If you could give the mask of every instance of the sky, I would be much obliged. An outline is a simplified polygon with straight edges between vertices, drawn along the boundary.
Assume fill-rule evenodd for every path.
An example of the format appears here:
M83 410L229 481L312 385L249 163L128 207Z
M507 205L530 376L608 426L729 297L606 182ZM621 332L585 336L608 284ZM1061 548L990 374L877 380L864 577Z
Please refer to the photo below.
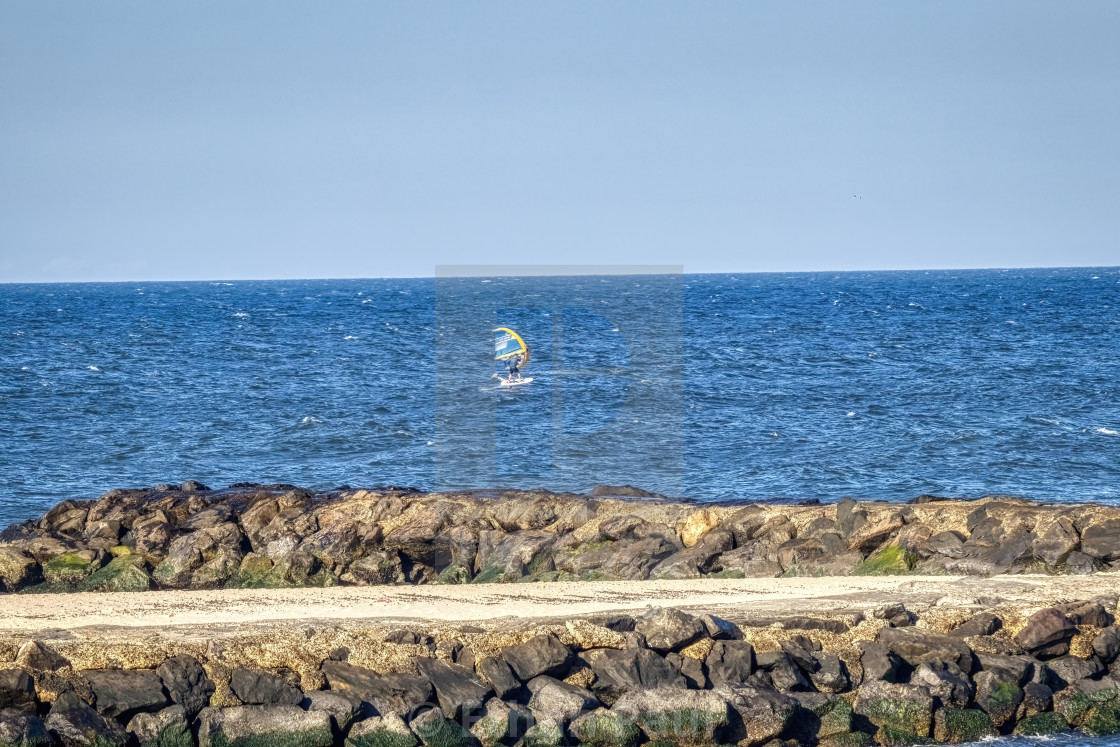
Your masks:
M0 0L0 282L432 276L437 265L508 264L682 265L686 272L721 272L1120 265L1120 3L1110 1L783 2L395 2Z

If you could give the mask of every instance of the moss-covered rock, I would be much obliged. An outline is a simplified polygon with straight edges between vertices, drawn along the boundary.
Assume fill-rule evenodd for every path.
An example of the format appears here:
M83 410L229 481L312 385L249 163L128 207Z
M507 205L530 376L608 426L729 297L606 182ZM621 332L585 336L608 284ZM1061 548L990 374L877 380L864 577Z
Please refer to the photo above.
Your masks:
M882 681L870 681L862 686L855 705L855 711L864 716L876 726L880 727L880 732L890 736L892 744L913 744L917 741L897 741L909 735L915 738L925 738L930 737L933 711L933 698L927 688L911 685L890 683ZM881 735L877 735L877 741L883 744Z
M97 554L89 550L58 555L42 565L42 572L45 583L60 587L68 585L73 586L97 570L100 566L100 560Z
M852 575L901 575L910 573L921 559L914 551L906 550L896 545L890 545L874 553L852 571Z
M603 709L599 709L574 720L568 729L580 744L586 744L592 747L633 747L638 741L640 733L636 724L626 716Z
M874 737L874 741L883 747L903 747L911 745L934 745L935 741L927 736L921 736L909 731L887 725L880 728Z
M871 735L865 732L854 731L842 734L838 734L820 739L817 743L818 747L869 747L874 741Z
M270 706L243 706L227 708L204 708L198 718L198 733L199 747L329 747L334 743L329 713L322 711L305 711L297 706L274 705Z
M472 575L469 569L459 564L451 564L441 571L433 583L438 584L464 584L470 582Z
M457 722L446 718L443 712L438 708L433 708L415 717L410 724L412 731L425 747L469 747L474 741L473 735Z
M715 743L715 732L729 722L727 701L714 691L690 690L664 687L644 690L633 690L622 695L612 708L612 712L627 717L637 725L649 740L670 742L675 745L709 745Z
M193 747L194 741L187 719L185 709L180 705L174 705L155 713L140 713L133 717L128 725L127 730L134 738L139 747Z
M934 715L934 737L937 742L948 744L959 744L978 741L984 738L998 736L998 732L995 728L989 716L981 710L956 708L940 708Z
M356 724L351 728L344 747L415 747L417 739L400 717L392 713L388 713L384 716L369 718Z
M1048 736L1070 730L1070 725L1061 714L1052 712L1045 712L1029 716L1018 722L1013 733L1020 736Z
M150 589L151 581L144 558L137 555L125 554L117 557L81 581L77 586L77 591L114 591L131 592L146 591Z
M1089 709L1080 723L1080 729L1091 736L1102 736L1120 733L1120 707L1106 705L1096 705Z
M554 721L548 720L536 723L528 729L522 739L517 743L518 747L559 747L566 742L563 729Z

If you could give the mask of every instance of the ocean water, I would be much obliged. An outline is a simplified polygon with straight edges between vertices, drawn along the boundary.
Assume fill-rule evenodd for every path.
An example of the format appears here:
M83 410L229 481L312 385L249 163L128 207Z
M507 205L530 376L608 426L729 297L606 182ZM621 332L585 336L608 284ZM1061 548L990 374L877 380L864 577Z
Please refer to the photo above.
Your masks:
M0 285L0 525L36 516L62 498L95 496L110 488L197 479L213 487L240 481L287 482L313 487L394 484L427 488L503 486L585 490L600 482L625 483L701 500L860 497L902 501L924 493L966 497L1002 493L1053 501L1120 501L1120 269L1042 270L235 282ZM501 389L489 351L494 324L514 326L534 350L525 388Z

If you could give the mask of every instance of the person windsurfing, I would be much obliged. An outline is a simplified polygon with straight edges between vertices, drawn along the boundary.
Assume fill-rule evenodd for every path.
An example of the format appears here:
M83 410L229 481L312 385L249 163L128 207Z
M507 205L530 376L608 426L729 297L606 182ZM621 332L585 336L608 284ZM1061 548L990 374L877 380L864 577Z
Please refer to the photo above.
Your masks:
M531 381L531 379L523 379L520 372L522 367L528 364L530 357L529 348L522 338L514 330L504 327L493 329L495 348L495 359L502 361L506 364L508 371L507 377L502 383L506 386Z
M509 372L507 380L512 383L515 379L519 382L521 379L520 368L523 358L523 354L517 354L508 359L508 364Z

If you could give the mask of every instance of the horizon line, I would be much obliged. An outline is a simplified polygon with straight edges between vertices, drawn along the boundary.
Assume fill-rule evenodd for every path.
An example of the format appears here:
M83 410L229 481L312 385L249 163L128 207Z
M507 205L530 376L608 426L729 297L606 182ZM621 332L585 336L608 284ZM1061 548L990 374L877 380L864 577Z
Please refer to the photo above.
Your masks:
M91 284L262 282L297 281L386 280L413 280L457 278L530 277L582 277L664 275L696 276L701 275L797 275L916 272L961 272L1094 269L1099 270L1120 270L1120 265L1047 265L1008 267L993 266L985 267L945 267L858 269L780 270L754 270L711 272L676 272L669 269L682 265L603 265L595 269L607 271L508 274L441 274L434 272L430 275L346 276L306 277L182 278L178 279L160 278L108 280L56 280L0 281L0 286L21 285L68 285ZM480 265L479 268L508 268L529 269L533 267L574 269L580 267L594 267L586 265ZM440 265L439 267L469 268L473 265ZM662 271L640 271L644 268L657 268Z

